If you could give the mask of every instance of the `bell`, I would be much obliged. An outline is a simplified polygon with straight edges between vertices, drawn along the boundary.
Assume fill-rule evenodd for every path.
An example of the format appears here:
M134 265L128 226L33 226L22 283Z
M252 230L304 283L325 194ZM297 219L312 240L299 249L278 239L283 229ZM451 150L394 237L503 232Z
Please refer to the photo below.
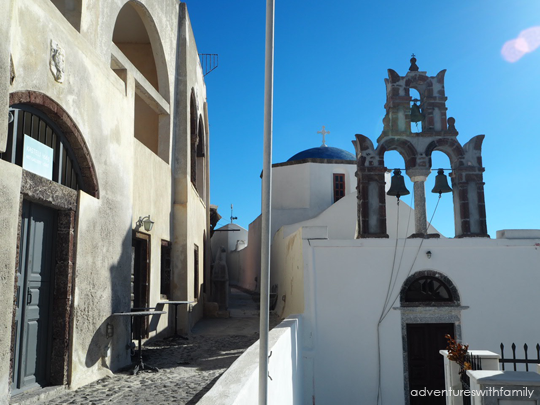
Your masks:
M398 201L401 196L410 194L409 190L405 186L404 178L401 174L401 169L395 169L393 175L391 179L391 184L389 189L386 195L397 197Z
M432 193L438 193L440 196L443 192L444 193L452 192L452 190L448 184L448 181L443 169L439 169L437 175L435 179L435 185L433 189L432 188Z
M421 113L420 108L415 102L411 107L410 118L412 123L422 122L424 118L423 114Z

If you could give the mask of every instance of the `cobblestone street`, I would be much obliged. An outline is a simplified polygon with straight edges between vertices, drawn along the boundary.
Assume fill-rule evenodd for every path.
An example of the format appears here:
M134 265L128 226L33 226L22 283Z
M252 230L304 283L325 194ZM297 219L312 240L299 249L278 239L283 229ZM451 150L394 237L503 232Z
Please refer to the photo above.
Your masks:
M248 294L232 289L230 304L231 317L220 319L204 319L197 324L187 340L177 338L153 341L144 346L143 355L145 363L159 368L159 372L144 371L135 376L128 372L118 372L111 377L100 380L74 391L55 391L49 394L46 400L35 396L17 397L12 398L12 404L97 404L125 404L188 405L195 404L208 391L223 372L252 344L258 339L259 315L256 305ZM277 319L271 316L271 327L277 323Z

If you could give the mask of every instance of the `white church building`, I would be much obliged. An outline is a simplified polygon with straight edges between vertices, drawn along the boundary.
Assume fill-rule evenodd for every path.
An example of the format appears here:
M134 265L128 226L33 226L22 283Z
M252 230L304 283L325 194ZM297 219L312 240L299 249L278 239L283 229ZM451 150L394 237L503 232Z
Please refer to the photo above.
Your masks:
M271 285L277 289L276 313L285 318L293 316L297 325L297 334L290 344L293 364L290 368L290 403L317 404L392 404L445 403L445 398L422 398L409 396L412 389L444 389L443 358L438 351L446 347L446 333L468 344L470 348L499 352L500 342L535 345L540 339L540 315L535 304L540 282L540 230L499 230L493 239L487 233L481 148L484 135L473 137L462 145L459 141L454 119L446 116L445 69L433 77L419 70L413 57L408 73L404 77L389 68L385 81L387 97L383 131L376 147L368 137L356 134L355 146L356 156L344 151L324 146L303 151L286 162L273 165ZM431 153L439 150L448 156L451 168L450 178L454 205L455 233L453 238L444 238L426 222L425 183L431 172ZM385 152L397 150L403 158L405 171L414 184L414 209L388 195L389 168L385 166ZM253 290L258 266L240 269L240 284ZM247 255L252 244L257 245L258 219L251 223L247 247L235 253ZM269 372L273 377L284 362L290 362L291 354L278 364L280 357L275 354L269 362ZM419 106L412 107L411 88L420 94ZM411 124L417 120L422 124L420 132L411 132ZM341 181L344 186L344 195L335 194ZM213 393L221 388L218 382Z

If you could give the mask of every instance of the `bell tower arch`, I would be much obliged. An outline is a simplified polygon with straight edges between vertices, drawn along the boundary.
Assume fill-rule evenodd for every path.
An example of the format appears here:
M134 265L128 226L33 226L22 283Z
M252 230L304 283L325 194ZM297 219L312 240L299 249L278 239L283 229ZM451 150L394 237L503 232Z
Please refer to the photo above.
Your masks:
M375 148L370 139L363 135L357 134L354 143L357 155L358 225L357 238L376 237L388 237L386 223L386 200L384 175L388 170L384 162L385 151L397 150L404 159L406 173L414 184L415 233L411 236L427 237L427 226L425 202L425 182L431 171L431 156L434 151L440 151L447 155L450 161L456 237L488 237L487 230L484 191L483 172L481 150L484 135L475 136L463 146L457 139L458 133L455 126L455 119L447 116L446 97L444 83L446 70L442 70L435 76L429 76L418 69L417 60L413 53L409 70L405 76L401 76L392 69L388 69L388 77L385 81L386 91L385 116L383 120L383 130L377 141L379 145Z

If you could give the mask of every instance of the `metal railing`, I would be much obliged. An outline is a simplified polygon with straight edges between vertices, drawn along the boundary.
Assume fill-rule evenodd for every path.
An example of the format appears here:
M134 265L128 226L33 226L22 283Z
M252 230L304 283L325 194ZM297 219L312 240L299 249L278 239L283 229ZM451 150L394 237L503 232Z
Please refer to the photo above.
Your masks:
M520 359L516 358L516 347L515 343L512 343L512 358L505 358L504 353L504 344L502 343L500 344L501 352L501 357L499 360L502 366L502 369L504 372L506 363L514 363L514 371L517 371L517 364L525 364L526 371L529 371L529 364L540 364L540 344L536 343L536 359L528 359L528 345L526 344L523 345L525 359Z
M465 362L470 365L470 370L482 370L481 358L479 356L468 353L465 356ZM467 368L461 368L460 373L460 378L462 385L463 391L470 391L470 378L467 374ZM471 398L467 394L462 396L463 401L463 405L471 405Z

